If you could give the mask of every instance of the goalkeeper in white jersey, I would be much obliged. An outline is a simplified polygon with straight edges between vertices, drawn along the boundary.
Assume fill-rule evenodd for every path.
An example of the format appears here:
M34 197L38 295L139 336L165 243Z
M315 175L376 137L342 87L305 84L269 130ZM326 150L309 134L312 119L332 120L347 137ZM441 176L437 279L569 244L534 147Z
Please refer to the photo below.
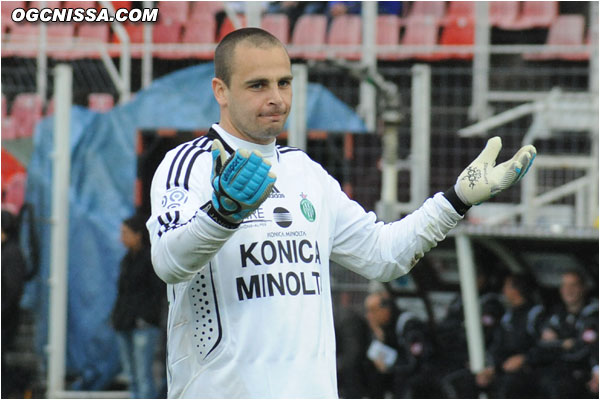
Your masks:
M232 32L221 41L215 52L215 76L211 84L222 115L206 136L178 146L167 154L154 175L151 191L152 215L147 224L152 241L152 258L156 274L168 284L169 313L168 326L168 396L195 398L337 398L335 345L329 270L330 259L367 278L386 282L405 274L458 223L471 205L481 203L520 179L534 160L535 147L526 145L510 160L495 167L495 160L501 147L500 138L492 138L479 157L462 173L454 187L427 200L419 209L397 222L385 224L346 196L338 184L323 168L298 149L276 145L276 136L282 131L292 103L290 59L283 45L272 35L258 28L245 28Z

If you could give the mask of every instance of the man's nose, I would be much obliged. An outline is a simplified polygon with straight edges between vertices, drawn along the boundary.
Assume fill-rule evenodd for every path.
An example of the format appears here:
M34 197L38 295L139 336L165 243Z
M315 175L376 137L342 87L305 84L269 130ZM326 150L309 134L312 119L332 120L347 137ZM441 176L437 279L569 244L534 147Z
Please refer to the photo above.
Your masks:
M269 103L277 105L282 105L283 103L283 96L280 89L277 86L270 91L269 96Z

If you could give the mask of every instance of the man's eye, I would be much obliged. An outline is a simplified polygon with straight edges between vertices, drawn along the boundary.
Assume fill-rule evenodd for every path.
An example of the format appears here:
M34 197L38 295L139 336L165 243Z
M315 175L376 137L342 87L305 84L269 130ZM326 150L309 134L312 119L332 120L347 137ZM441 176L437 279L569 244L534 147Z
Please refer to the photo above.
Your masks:
M286 87L290 85L290 81L282 81L278 84L282 87Z
M264 85L263 83L255 83L250 86L250 88L255 89L260 89L265 86Z

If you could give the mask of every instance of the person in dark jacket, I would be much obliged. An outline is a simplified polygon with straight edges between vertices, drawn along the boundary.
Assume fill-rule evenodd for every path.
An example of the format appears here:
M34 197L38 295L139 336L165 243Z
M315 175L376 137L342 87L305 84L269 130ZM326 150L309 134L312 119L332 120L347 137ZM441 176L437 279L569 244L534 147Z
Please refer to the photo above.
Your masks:
M531 352L540 335L541 326L544 316L544 310L542 305L536 304L532 301L533 285L528 278L522 275L515 274L506 276L502 291L509 307L503 316L499 326L496 330L490 346L491 364L476 375L476 381L480 388L488 389L490 397L499 398L535 398L540 394L535 391L538 389L533 371L534 361Z
M592 377L592 370L595 364L593 356L598 353L598 299L587 299L586 281L580 270L572 269L562 274L559 292L562 301L555 309L544 325L541 338L537 346L537 357L539 361L539 373L544 397L553 398L586 398L593 394L589 392L586 384Z
M121 262L121 269L118 285L118 295L112 314L113 327L117 332L123 370L130 376L130 389L133 398L156 398L157 394L152 370L152 366L160 332L159 327L161 312L161 304L165 289L164 285L154 272L151 261L151 256L145 221L142 216L136 215L123 221L121 228L121 240L128 251Z
M14 340L18 331L21 313L20 303L26 279L26 267L25 260L18 241L18 224L17 217L9 211L2 210L1 221L1 263L2 275L1 279L2 287L2 335L1 339L2 351L2 398L13 397L19 392L21 385L17 383L19 372L14 365L9 365L6 359L6 352L12 349Z

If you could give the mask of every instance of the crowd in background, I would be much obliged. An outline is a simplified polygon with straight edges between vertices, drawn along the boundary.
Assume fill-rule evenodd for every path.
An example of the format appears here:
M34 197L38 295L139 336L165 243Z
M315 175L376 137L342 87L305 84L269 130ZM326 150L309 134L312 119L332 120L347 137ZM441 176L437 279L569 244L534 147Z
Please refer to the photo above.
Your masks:
M598 398L598 299L590 295L583 275L579 270L571 269L562 274L559 291L560 303L550 306L537 301L535 287L530 279L523 275L511 274L503 278L501 288L495 292L482 274L478 275L481 315L485 352L485 368L473 374L469 366L469 354L464 325L463 308L460 296L451 303L443 320L435 325L420 319L410 311L399 308L391 295L384 290L366 296L363 313L352 309L341 295L336 307L336 323L339 395L343 398L478 398L482 396L489 398Z

